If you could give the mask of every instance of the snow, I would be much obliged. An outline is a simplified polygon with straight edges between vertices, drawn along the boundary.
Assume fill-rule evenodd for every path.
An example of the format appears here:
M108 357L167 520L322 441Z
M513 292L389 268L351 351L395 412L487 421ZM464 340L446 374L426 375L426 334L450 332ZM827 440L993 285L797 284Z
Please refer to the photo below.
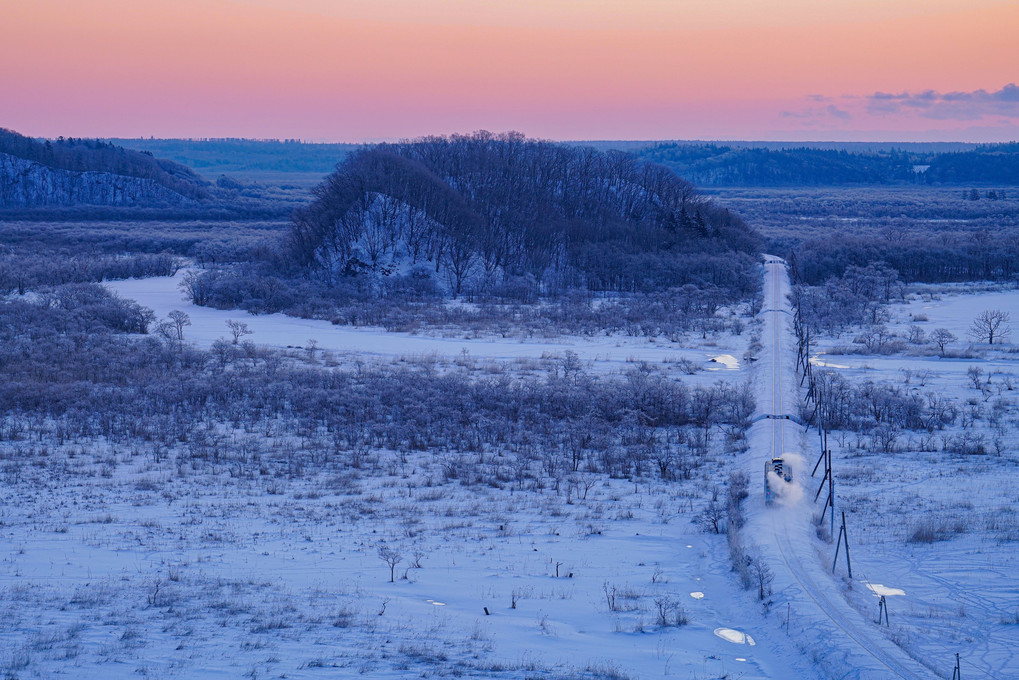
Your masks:
M907 447L893 455L868 454L849 436L829 435L835 457L837 510L847 512L855 580L848 578L842 555L833 576L834 545L819 540L814 522L818 436L787 419L759 419L752 428L749 453L721 456L689 483L600 479L586 498L566 499L552 489L516 490L464 486L444 479L435 455L376 451L369 469L309 472L291 479L263 479L255 472L191 468L169 453L159 458L141 445L0 441L6 469L23 462L0 489L0 541L10 547L0 565L0 671L19 677L131 678L149 677L512 677L638 677L781 679L936 677L927 663L943 675L960 650L968 677L1019 678L1014 625L1004 623L1019 591L1019 568L1014 542L997 540L984 523L1017 503L1014 430L1008 436L1010 454L966 459ZM184 301L173 278L110 282L110 288L164 316L175 308L191 315L185 339L204 347L227 334L227 318L247 322L256 344L304 348L310 339L342 359L398 360L403 356L471 357L510 362L573 351L600 371L617 371L638 360L670 365L680 355L719 370L683 380L753 379L760 414L797 414L799 396L789 314L769 310L784 308L789 283L776 263L768 266L766 311L759 316L765 349L754 363L739 363L747 338L731 336L674 344L620 336L533 341L389 333L276 315L256 316L198 307ZM737 468L751 477L744 542L762 555L775 577L766 606L738 586L729 564L725 537L700 532L691 522L707 490ZM902 368L933 371L930 386L961 399L977 398L965 375L972 363L1001 374L1019 367L1006 348L970 358L840 355L847 378L902 381ZM962 338L975 310L1010 306L1019 321L1019 292L999 291L897 306L890 327L905 328L922 308L925 328L948 327ZM905 543L902 527L947 510L971 519L968 532L934 545ZM765 508L762 495L764 461L778 454L790 462L794 478L777 504ZM690 622L682 626L658 626L655 600L679 603ZM402 553L393 584L375 549L382 540ZM892 596L889 628L876 625L876 595ZM845 338L818 339L821 362ZM58 460L71 460L76 474L58 474L51 469ZM237 432L234 436L270 440L271 434Z
M841 579L832 574L828 548L819 542L811 519L816 511L812 491L806 492L807 484L814 485L805 463L808 451L817 451L816 432L806 432L789 419L774 418L757 420L751 433L751 489L764 470L765 460L782 455L793 467L792 493L787 492L779 503L765 507L762 493L751 493L747 523L742 532L764 556L773 571L774 608L786 611L786 632L795 638L804 651L812 654L821 672L827 676L864 679L898 677L910 680L929 677L929 673L856 611L840 590ZM766 348L756 363L759 413L780 415L796 411L799 401L795 346L788 309L789 281L782 261L769 255L766 266L762 342Z
M744 632L729 628L721 627L713 631L716 636L731 643L740 644L746 644L750 646L757 645L753 638Z
M730 335L720 335L697 347L692 339L681 346L660 339L654 340L617 334L591 337L565 336L555 340L509 339L490 337L439 337L432 335L391 332L378 328L338 326L323 320L301 319L280 314L256 315L197 306L186 300L179 287L184 271L173 277L157 277L107 282L107 287L122 297L133 300L153 311L158 319L164 319L171 310L182 310L189 315L192 324L184 329L185 340L207 348L217 339L230 337L226 324L229 319L246 323L253 334L243 338L259 345L281 348L306 347L310 340L315 340L320 350L337 354L339 358L373 358L382 360L434 356L448 359L465 355L484 360L510 361L528 358L539 359L571 351L600 371L612 371L637 362L668 364L687 358L706 369L716 368L726 373L739 373L739 362L730 354L719 355L717 350L744 347L745 339Z
M741 367L739 361L733 356L729 354L723 354L710 358L710 361L716 363L723 365L726 369L733 370L737 370Z
M585 497L568 499L552 486L531 490L462 485L444 478L439 457L430 453L375 451L362 469L307 470L294 477L264 478L257 469L191 466L173 450L155 455L143 445L70 441L0 443L3 458L25 462L0 490L0 540L12 548L0 565L0 598L8 615L0 624L0 670L25 677L125 678L148 677L451 677L663 677L820 678L811 662L732 576L723 535L705 534L691 521L712 484L743 461L720 455L690 482L600 479ZM154 309L158 317L178 308L192 316L185 338L204 347L226 334L225 319L245 320L256 343L287 347L317 339L319 349L387 360L431 352L509 360L571 349L603 370L618 370L636 359L668 363L682 355L707 362L721 352L741 354L749 339L725 336L695 347L621 337L534 342L432 337L357 329L275 315L254 317L188 305L171 279L152 279L109 283L116 292ZM689 623L662 626L657 617L657 602L680 607ZM402 554L392 584L388 567L376 553L381 540ZM267 432L235 432L232 437L268 445L275 436ZM75 474L50 474L50 463L71 460ZM737 364L724 374L743 380L748 371ZM732 657L735 634L743 641L739 657ZM703 374L683 380L718 380Z
M137 470L122 479L61 480L33 499L19 493L19 512L4 516L3 539L17 548L0 567L0 593L20 603L7 622L25 633L5 632L0 648L0 662L28 653L40 675L64 667L65 661L50 657L40 640L57 639L73 647L75 678L128 678L180 669L185 677L239 676L254 667L291 678L317 677L316 665L379 677L407 677L386 659L439 674L470 673L471 658L482 659L483 668L516 668L507 677L525 677L531 667L616 669L636 677L689 677L691 671L724 675L731 641L714 632L736 619L747 640L768 641L745 656L744 678L784 678L793 649L734 584L725 565L724 538L697 533L681 510L685 502L666 486L634 487L621 479L593 489L588 499L566 506L554 495L446 486L437 499L417 480L385 475L361 478L355 490L332 490L324 477L292 481L282 495L267 495L260 485L201 478L179 479L136 459ZM653 599L691 592L694 584L719 596L683 602L690 624L664 628L655 624ZM406 558L398 567L395 584L373 550L380 537L408 552L422 551L422 569L409 569ZM130 493L140 478L161 475L166 499ZM606 608L605 587L618 587L624 602L614 613ZM344 517L368 499L375 509L352 523ZM804 663L794 662L798 677L813 677ZM416 469L427 469L427 459L411 461ZM145 646L140 656L127 642ZM481 677L508 675L481 671Z
M839 364L829 361L826 359L822 359L823 356L827 356L823 353L818 353L810 357L810 361L813 365L817 366L842 369L850 368L849 364Z
M881 584L871 583L864 581L863 584L877 596L898 596L906 594L904 590L897 588L888 587Z
M906 345L898 354L870 355L847 336L813 338L818 353L813 365L833 368L856 385L866 381L891 385L925 400L931 395L952 401L961 412L954 424L933 432L902 430L891 454L879 453L866 434L831 432L827 441L834 454L836 509L847 513L854 573L865 587L855 589L847 579L840 585L844 598L869 621L877 621L877 597L888 596L890 625L878 629L939 672L951 671L957 651L961 656L964 676L994 678L1019 678L1019 660L1015 624L1019 586L1019 521L1014 510L1019 497L1019 410L1013 386L1019 387L1019 358L1013 342L990 347L966 337L974 317L984 310L1003 309L1019 322L1019 291L1000 287L919 287L910 300L890 305L887 329L905 338L911 325L928 332L941 327L957 335L944 358L931 346ZM955 453L950 440L966 436L983 442L984 454ZM933 542L909 541L914 531L925 524L948 527ZM978 389L968 372L972 367L982 372ZM833 546L821 549L825 559L833 559ZM807 450L818 451L816 433Z

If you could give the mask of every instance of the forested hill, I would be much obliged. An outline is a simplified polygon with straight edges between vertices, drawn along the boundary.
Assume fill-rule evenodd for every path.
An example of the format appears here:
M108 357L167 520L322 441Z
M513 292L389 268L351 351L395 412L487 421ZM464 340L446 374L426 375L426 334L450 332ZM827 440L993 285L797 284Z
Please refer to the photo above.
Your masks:
M1019 185L1019 144L980 145L970 149L950 152L915 148L868 150L829 149L812 147L788 148L668 142L644 147L636 151L639 156L665 165L695 184L706 186L816 186L906 184L957 185Z
M123 206L173 205L209 198L208 184L190 169L172 162L155 158L147 153L129 150L100 140L64 139L39 141L0 127L0 207L11 208L88 205Z
M477 133L470 136L434 137L406 143L377 145L353 152L315 191L315 201L295 216L290 245L296 261L326 279L356 270L372 271L427 261L447 279L451 292L517 283L559 291L571 287L620 291L654 290L687 284L711 284L733 291L755 286L754 264L760 241L738 217L698 195L692 186L665 167L622 153L529 140L518 134Z

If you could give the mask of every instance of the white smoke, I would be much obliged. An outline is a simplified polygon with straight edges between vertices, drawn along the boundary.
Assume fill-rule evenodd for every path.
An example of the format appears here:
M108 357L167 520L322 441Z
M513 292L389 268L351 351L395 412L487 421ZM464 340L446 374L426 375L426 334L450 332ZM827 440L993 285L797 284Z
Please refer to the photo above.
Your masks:
M805 462L802 456L796 453L785 452L781 456L784 464L792 473L792 482L786 482L784 478L772 472L767 472L767 480L774 497L776 503L785 507L791 507L799 504L805 495L800 481L805 475Z

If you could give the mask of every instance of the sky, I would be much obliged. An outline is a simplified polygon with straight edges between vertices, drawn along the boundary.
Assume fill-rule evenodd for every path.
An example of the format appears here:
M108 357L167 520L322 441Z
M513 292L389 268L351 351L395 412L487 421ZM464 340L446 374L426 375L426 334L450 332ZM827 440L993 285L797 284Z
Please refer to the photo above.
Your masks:
M547 139L698 139L1004 141L1019 139L1019 2L1012 0L213 0L0 0L0 126L38 137L248 137L360 142L479 130L516 131Z

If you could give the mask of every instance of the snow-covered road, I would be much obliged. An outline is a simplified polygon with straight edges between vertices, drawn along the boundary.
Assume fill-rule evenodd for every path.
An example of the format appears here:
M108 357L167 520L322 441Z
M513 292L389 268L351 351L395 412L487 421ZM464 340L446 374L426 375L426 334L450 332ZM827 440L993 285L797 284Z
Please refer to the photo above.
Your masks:
M747 532L757 542L775 571L774 589L779 599L788 602L789 634L801 637L803 647L812 651L829 673L839 677L863 680L897 678L910 680L935 677L931 672L912 659L850 605L839 590L849 586L849 580L833 576L822 562L814 536L812 494L820 478L811 479L810 472L819 453L815 433L806 434L790 419L771 417L758 420L752 433L751 478L760 484L767 459L781 456L793 470L793 483L783 490L776 505L765 508L762 494L756 493ZM758 362L758 415L796 416L799 389L795 364L795 344L789 299L789 283L784 260L770 256L766 257L762 343L765 347Z

